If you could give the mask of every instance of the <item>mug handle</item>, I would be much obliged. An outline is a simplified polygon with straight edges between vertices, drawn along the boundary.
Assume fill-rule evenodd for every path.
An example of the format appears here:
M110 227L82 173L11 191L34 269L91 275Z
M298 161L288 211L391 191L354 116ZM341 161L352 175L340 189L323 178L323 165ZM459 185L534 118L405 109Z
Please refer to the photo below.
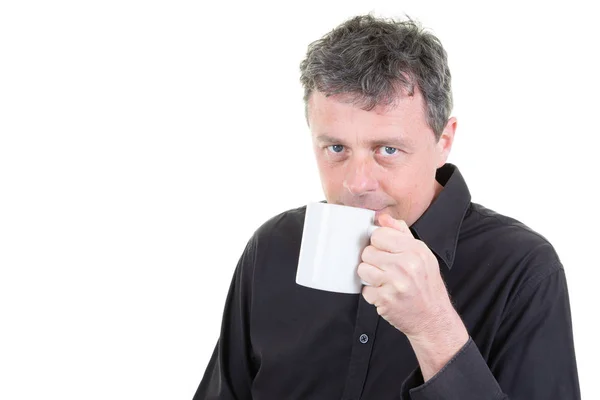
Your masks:
M370 225L368 229L368 234L369 238L371 237L373 233L379 226L375 225ZM366 282L361 279L361 284L366 286L370 286L372 285Z

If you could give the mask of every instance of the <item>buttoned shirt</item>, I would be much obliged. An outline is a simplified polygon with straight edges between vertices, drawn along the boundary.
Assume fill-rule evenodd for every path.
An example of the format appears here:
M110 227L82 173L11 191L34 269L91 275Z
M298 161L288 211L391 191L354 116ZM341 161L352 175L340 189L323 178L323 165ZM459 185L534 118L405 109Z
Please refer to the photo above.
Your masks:
M522 223L472 202L468 188L456 165L447 164L438 170L436 178L444 188L425 212L410 228L414 237L424 242L436 257L452 303L465 324L470 337L468 341L437 374L424 383L416 357L405 335L379 316L375 307L367 303L361 294L343 294L308 288L295 283L306 206L280 213L262 225L250 239L236 267L225 305L220 336L193 400L262 400L329 399L478 400L577 400L580 396L565 271L555 249L545 238Z

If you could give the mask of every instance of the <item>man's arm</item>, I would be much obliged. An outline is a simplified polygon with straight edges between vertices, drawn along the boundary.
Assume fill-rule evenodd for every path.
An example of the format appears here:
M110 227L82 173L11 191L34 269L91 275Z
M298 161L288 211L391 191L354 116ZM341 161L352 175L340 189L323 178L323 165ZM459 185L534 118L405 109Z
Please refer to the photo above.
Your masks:
M404 221L397 220L383 213L378 220L381 227L375 230L371 237L371 244L362 252L362 262L358 267L358 273L362 280L369 283L361 292L365 300L376 307L379 314L393 326L405 334L410 342L420 366L417 374L421 383L409 379L403 386L404 399L421 400L498 400L502 399L545 400L574 400L580 398L573 342L570 309L565 275L556 253L543 246L529 256L529 265L522 265L523 279L508 302L491 350L485 360L474 342L470 341L467 331L451 303L435 256L425 243L415 238Z
M475 343L471 340L435 375L424 383L420 370L415 371L404 383L402 390L402 399L407 400L461 399L496 400L580 400L580 393L573 341L569 300L565 275L560 265L545 276L537 278L524 287L507 310L486 363Z
M251 355L249 333L249 310L251 298L251 272L254 266L256 247L254 236L248 243L237 265L227 297L223 316L220 336L203 377L193 399L198 400L251 400L251 384L252 376Z

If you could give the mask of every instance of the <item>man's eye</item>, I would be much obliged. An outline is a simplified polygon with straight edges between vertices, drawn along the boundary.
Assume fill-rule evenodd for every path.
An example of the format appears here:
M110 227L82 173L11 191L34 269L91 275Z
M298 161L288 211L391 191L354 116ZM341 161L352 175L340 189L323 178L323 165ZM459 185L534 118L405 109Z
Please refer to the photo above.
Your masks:
M333 153L340 153L343 151L344 147L343 145L331 145L327 148Z
M398 149L393 147L387 146L383 146L379 148L380 155L381 154L385 156L390 156L395 154L398 153Z

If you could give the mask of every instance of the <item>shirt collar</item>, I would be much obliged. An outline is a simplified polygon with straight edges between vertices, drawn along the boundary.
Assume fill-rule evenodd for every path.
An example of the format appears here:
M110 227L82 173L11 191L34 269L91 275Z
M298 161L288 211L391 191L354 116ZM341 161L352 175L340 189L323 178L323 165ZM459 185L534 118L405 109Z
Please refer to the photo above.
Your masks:
M471 201L471 195L464 179L455 165L448 163L437 170L436 179L444 188L421 216L410 228L414 235L425 243L446 265L449 270L453 265L460 228L464 217Z

